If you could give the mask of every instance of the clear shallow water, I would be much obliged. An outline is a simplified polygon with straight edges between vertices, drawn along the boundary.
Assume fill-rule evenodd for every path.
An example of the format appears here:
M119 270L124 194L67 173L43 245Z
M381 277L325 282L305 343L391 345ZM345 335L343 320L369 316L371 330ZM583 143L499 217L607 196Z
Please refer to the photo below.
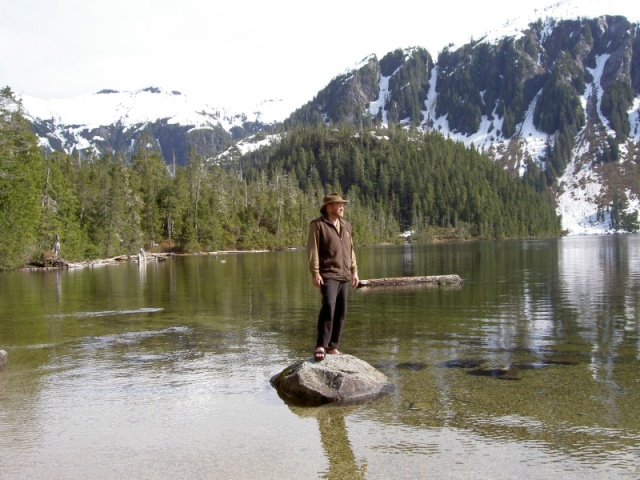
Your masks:
M0 347L9 353L9 363L0 376L0 478L497 478L640 478L640 326L640 236L625 236L358 249L361 278L458 273L466 282L460 287L411 287L352 291L342 350L364 359L384 372L396 387L395 392L370 404L350 407L304 408L286 405L268 383L271 376L312 351L319 295L308 278L304 252L182 257L141 267L130 264L61 272L0 273ZM473 362L494 376L471 374ZM496 376L511 365L511 380Z

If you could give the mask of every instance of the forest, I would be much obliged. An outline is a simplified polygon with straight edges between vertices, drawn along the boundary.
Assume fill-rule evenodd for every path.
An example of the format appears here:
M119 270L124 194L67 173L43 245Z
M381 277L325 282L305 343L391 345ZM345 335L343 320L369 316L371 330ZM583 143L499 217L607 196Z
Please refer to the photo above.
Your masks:
M107 153L64 153L43 150L12 91L6 87L0 93L0 270L39 262L50 253L56 233L60 240L60 256L69 262L137 253L140 248L152 251L199 252L205 251L303 248L310 220L318 216L323 195L338 191L350 200L345 216L354 226L354 239L359 246L405 241L399 234L411 231L411 241L424 242L440 239L503 238L524 238L561 235L560 223L550 193L537 191L525 181L513 177L478 152L433 133L415 133L399 127L364 132L348 125L299 127L273 137L271 145L249 153L206 158L190 150L185 167L169 163L143 139L137 143L130 159Z

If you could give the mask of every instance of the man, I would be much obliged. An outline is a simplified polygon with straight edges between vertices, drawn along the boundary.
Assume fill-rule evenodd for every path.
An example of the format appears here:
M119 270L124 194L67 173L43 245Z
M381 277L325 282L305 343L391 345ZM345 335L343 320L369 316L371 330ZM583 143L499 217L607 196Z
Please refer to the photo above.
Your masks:
M340 354L338 349L346 314L349 285L357 286L359 282L355 255L353 246L351 225L343 219L345 205L349 201L342 198L339 194L334 192L324 197L320 211L322 216L311 221L308 235L307 250L313 285L321 289L322 297L322 306L318 317L316 349L314 355L315 360L323 360L326 354Z

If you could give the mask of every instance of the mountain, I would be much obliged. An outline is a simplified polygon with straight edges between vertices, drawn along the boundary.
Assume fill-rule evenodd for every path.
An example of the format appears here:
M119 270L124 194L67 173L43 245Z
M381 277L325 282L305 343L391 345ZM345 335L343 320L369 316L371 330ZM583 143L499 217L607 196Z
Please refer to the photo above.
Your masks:
M43 100L28 96L21 97L26 114L31 121L43 147L69 153L91 148L97 153L119 153L130 156L140 138L151 139L167 161L175 160L180 164L186 164L189 146L193 146L198 154L206 156L233 145L237 140L266 129L290 112L283 100L269 100L243 110L235 110L228 107L214 107L201 100L191 98L178 91L168 91L154 87L148 87L137 91L127 92L106 89L93 94L64 99Z
M337 76L308 103L293 111L280 101L268 102L236 114L234 109L218 109L176 92L168 92L151 87L133 93L104 90L92 95L48 102L23 96L23 104L44 147L70 152L91 147L98 152L130 155L138 141L153 142L167 162L185 163L191 145L197 153L209 158L235 146L241 153L244 140L259 132L275 133L302 124L351 124L361 128L385 128L397 124L417 131L436 132L482 152L539 190L551 189L555 194L564 229L570 233L601 233L629 230L640 210L640 37L631 6L627 15L607 15L615 2L585 0L559 2L549 9L507 22L503 27L465 45L446 47L435 59L421 47L392 51L379 60L374 54L364 59L357 67Z
M527 25L511 23L505 29L459 47L444 49L435 61L425 49L416 48L391 52L379 60L374 56L366 57L358 67L337 77L311 101L293 113L284 124L345 122L361 127L387 126L396 123L421 131L435 131L478 150L539 189L551 188L555 193L564 229L571 233L602 233L625 230L617 220L619 215L636 226L640 202L640 37L637 23L630 22L625 16L605 16L589 19L539 19ZM574 2L560 2L557 7L567 10Z

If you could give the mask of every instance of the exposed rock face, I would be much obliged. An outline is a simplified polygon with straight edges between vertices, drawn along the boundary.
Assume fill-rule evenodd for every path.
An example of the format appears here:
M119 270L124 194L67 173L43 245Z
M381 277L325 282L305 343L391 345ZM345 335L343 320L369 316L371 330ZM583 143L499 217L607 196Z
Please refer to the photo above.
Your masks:
M379 94L380 74L380 66L377 59L373 56L359 69L347 72L333 79L328 86L317 94L315 101L333 122L341 121L356 125L366 116L365 112L371 102L376 100Z
M284 398L294 403L305 405L320 405L328 403L350 404L359 403L364 403L392 390L385 375L366 362L350 355L342 354L340 355L327 355L325 359L321 361L309 358L297 362L286 368L280 373L271 378L271 383Z
M4 368L7 362L7 358L8 356L6 351L2 350L0 350L0 370L1 372Z

